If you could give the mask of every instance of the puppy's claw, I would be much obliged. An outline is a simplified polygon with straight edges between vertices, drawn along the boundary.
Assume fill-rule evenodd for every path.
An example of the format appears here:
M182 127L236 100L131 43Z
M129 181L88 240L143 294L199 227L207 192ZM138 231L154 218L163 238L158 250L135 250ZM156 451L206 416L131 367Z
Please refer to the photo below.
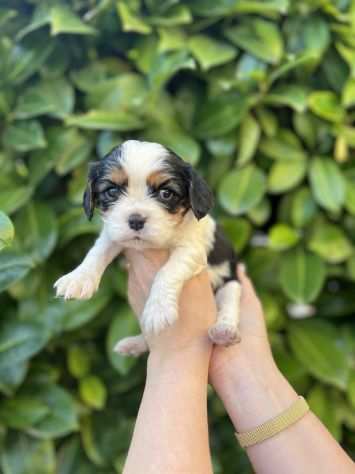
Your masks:
M229 346L240 342L241 340L240 334L237 328L233 325L226 323L219 323L217 322L214 326L210 327L208 332L210 340L215 344L220 345Z

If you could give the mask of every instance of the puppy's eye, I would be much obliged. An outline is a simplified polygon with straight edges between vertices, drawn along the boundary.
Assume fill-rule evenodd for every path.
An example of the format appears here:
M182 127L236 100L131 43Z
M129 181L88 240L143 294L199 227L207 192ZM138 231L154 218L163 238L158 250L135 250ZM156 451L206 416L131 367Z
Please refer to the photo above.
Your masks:
M159 190L159 195L160 199L165 200L163 201L168 201L172 199L175 193L171 190L167 188L163 188Z
M104 192L104 196L111 199L115 198L119 195L120 191L118 187L117 187L111 186L113 187L107 188Z

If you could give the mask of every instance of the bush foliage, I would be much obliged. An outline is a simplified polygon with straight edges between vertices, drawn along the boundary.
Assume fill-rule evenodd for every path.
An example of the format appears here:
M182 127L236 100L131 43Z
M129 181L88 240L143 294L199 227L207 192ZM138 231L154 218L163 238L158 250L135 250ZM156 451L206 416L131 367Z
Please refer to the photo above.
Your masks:
M263 301L274 352L279 366L299 392L305 394L315 412L349 452L355 452L354 295L355 265L355 167L353 159L355 144L355 2L351 0L125 0L2 0L0 7L0 116L2 148L0 152L0 286L1 292L0 369L0 463L3 474L84 474L121 472L144 381L145 360L124 359L111 353L115 340L138 330L126 301L126 276L118 261L109 268L97 295L89 302L65 302L55 299L52 286L57 277L77 266L101 227L97 218L88 223L80 207L89 162L129 136L161 142L198 167L215 190L217 198L215 212L248 268ZM232 427L212 390L209 398L212 448L216 473L251 472L246 456L236 447Z

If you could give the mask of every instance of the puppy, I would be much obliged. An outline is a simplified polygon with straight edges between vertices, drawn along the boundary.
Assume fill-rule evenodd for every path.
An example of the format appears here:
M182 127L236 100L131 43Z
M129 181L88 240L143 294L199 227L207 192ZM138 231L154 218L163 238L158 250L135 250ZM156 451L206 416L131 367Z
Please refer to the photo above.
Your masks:
M209 337L216 344L229 345L239 341L238 321L241 287L235 277L236 254L209 213L213 205L213 196L205 181L183 160L160 144L133 140L128 140L108 153L102 160L91 164L83 204L87 217L92 218L95 206L100 209L103 222L101 234L80 265L70 273L60 278L55 284L57 295L69 299L88 299L95 293L106 268L116 256L127 249L169 249L170 258L156 275L141 318L141 323L145 331L158 333L177 319L179 296L184 283L207 266L212 286L215 291L218 314L216 323L209 329ZM114 349L120 353L137 355L147 350L147 345L142 335L121 340Z

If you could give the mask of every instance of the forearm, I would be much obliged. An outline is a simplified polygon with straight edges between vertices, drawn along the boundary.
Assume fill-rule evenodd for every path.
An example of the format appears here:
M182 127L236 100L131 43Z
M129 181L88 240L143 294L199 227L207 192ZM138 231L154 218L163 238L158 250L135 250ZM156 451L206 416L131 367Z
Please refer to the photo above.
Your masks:
M354 474L355 469L354 464L317 418L310 411L302 419L272 438L248 448L247 453L257 474L273 474L277 472L287 472L287 474L305 474L319 472L323 474L338 472L345 474L350 473ZM244 369L233 370L233 361L230 365L223 377L217 376L214 381L215 387L224 404L237 431L241 432L250 430L279 414L290 406L297 398L297 394L271 361L266 363L262 371L246 364Z
M125 467L124 474L155 474L159 472L168 474L183 473L206 474L212 472L208 440L207 407L207 386L209 355L209 347L197 353L183 352L165 360L153 353L149 358L146 385Z

